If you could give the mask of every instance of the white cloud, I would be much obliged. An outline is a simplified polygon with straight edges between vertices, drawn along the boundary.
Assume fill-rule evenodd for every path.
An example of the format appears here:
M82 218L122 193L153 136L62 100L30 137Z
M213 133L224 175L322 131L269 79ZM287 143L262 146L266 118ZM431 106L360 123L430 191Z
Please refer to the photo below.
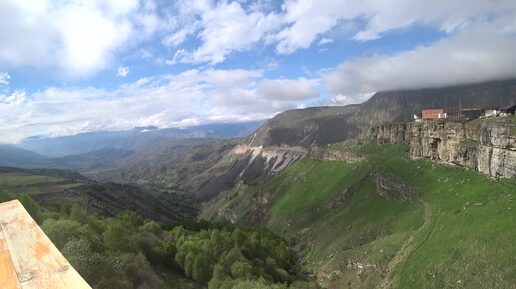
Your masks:
M278 54L290 54L300 49L307 49L320 37L319 45L330 43L331 39L327 37L340 27L348 27L346 33L357 41L365 41L380 38L385 32L409 27L413 25L421 25L438 29L448 34L457 32L479 22L491 21L502 15L514 14L516 2L511 0L497 0L496 4L483 0L457 0L453 1L441 0L434 1L420 0L396 0L392 1L376 0L355 1L351 0L326 0L323 6L318 0L286 0L279 11L274 11L269 4L250 5L250 8L245 8L241 1L178 1L179 15L176 30L162 41L168 46L177 48L191 36L201 42L196 48L188 50L180 49L181 53L174 63L181 62L217 64L223 62L231 53L246 51L259 45L274 45Z
M285 109L304 106L320 99L316 87L322 82L333 95L328 102L335 104L359 102L377 90L436 86L516 76L516 2L512 0L457 0L362 0L326 0L323 5L317 0L286 0L280 8L269 0L256 2L225 0L177 0L172 8L168 2L149 0L118 0L114 1L90 0L43 0L37 1L7 0L0 3L0 67L2 71L20 68L38 68L50 74L55 72L78 77L89 76L116 63L128 63L129 59L115 59L127 50L135 49L138 60L172 64L184 62L210 65L175 74L144 78L112 90L89 88L47 88L33 93L0 91L0 136L13 140L33 134L59 135L89 130L129 128L136 125L156 125L163 127L224 120L241 120L266 117ZM267 71L295 59L263 53L263 61L256 64L264 70L239 69L209 69L225 61L232 53L255 51L261 56L263 48L275 48L276 53L285 55L313 46L314 51L324 51L327 46L316 47L347 37L361 42L383 37L387 31L423 26L439 30L444 36L438 41L396 53L366 55L346 61L334 68L320 72L322 79L317 79L308 71L305 78L289 79L267 79ZM144 48L137 44L158 38L174 57L159 55L161 49L151 44ZM119 76L124 77L131 71L122 65L117 70ZM0 84L9 84L9 74L0 74Z
M457 0L453 1L443 0L430 1L424 0L396 0L392 1L378 0L365 0L361 1L347 0L326 0L323 6L318 0L287 0L283 6L284 20L287 24L275 37L278 42L277 52L281 54L289 54L301 48L308 48L318 36L328 32L339 24L346 23L353 23L357 20L365 21L365 27L358 27L353 38L359 41L371 40L380 38L382 34L388 31L408 27L415 24L419 24L437 28L447 33L451 33L478 21L488 21L501 15L513 13L516 8L516 2L511 0L499 0L495 2L482 0Z
M12 77L6 72L0 72L0 85L9 85L9 79Z
M274 8L273 1L265 0L257 2L226 0L177 0L172 3L153 0L128 0L124 1L80 0L59 1L55 0L25 1L7 0L0 3L0 67L18 67L57 68L64 75L79 76L90 75L111 65L115 57L123 51L133 48L144 40L160 37L162 45L176 50L175 59L161 61L173 64L180 62L217 64L223 62L230 54L268 46L275 46L277 54L289 54L301 49L309 48L316 41L321 45L331 41L339 27L352 27L346 33L359 42L380 38L385 32L417 25L434 27L448 34L452 34L481 22L490 22L504 15L515 15L516 2L512 0L497 0L495 4L485 0L438 0L434 1L420 0L365 0L361 1L347 0L326 0L323 5L318 0L285 0L280 9ZM167 58L161 54L156 58Z
M281 23L280 18L274 13L267 14L263 12L253 9L246 11L239 2L221 1L216 3L212 3L208 1L179 1L183 14L178 16L185 21L179 29L165 38L164 43L168 46L175 47L184 42L187 36L194 34L201 41L201 45L192 51L181 49L179 55L176 51L175 59L169 63L181 62L192 63L206 63L215 64L223 62L230 53L235 52L248 51L251 47L265 38L267 34L278 28Z
M15 105L19 105L23 104L27 102L27 97L24 91L16 91L9 95L4 95L0 94L0 104L6 104L10 105L11 104Z
M127 0L107 1L96 0L86 1L82 0L56 1L51 0L31 1L6 0L0 2L0 66L17 67L55 68L64 75L71 76L80 76L89 75L108 66L117 52L126 46L150 36L159 26L159 20L151 4L152 0Z
M117 72L117 76L120 77L125 77L129 74L130 70L130 68L125 66L120 66L119 68L118 66Z
M166 36L163 40L163 44L168 47L177 47L183 43L187 38L189 36L194 33L197 29L197 28L194 22L193 25L191 25L185 28L182 28L175 32Z
M323 72L323 79L329 91L335 94L340 94L348 96L385 90L411 88L434 87L507 78L516 76L516 40L513 33L501 33L497 25L488 24L475 26L469 29L461 31L436 43L391 55L378 54L355 59L342 63L335 69L328 72Z
M193 50L178 49L181 53L175 55L176 59L168 62L205 63L216 64L224 61L230 53L246 51L258 45L276 45L277 52L281 54L289 54L300 48L307 48L319 36L331 29L338 23L346 9L341 0L328 0L322 5L314 0L286 1L282 6L282 11L273 11L271 1L262 1L253 4L246 8L242 1L215 1L198 0L194 1L179 1L176 6L178 7L177 24L175 31L165 37L163 43L167 46L177 48L190 37L196 38L201 43Z
M318 45L321 46L321 45L333 43L333 40L329 38L324 37L319 41Z
M336 25L343 18L347 17L352 18L345 15L357 5L350 1L336 0L331 0L325 1L324 5L321 5L320 1L314 0L288 0L283 4L284 22L288 25L279 32L275 37L277 44L276 51L280 54L289 54L301 48L308 48L318 36L328 31Z
M30 94L19 91L9 95L0 95L0 133L3 142L12 142L31 135L48 135L52 136L72 134L87 131L126 129L136 126L155 125L161 127L173 127L196 123L207 123L217 121L239 121L268 118L281 111L299 106L299 100L316 95L310 86L311 80L302 79L292 80L280 80L277 85L273 80L266 80L272 84L272 91L277 94L265 96L258 92L258 86L263 90L264 84L259 82L264 78L262 70L246 70L238 69L230 70L208 69L203 70L193 69L181 73L156 77L147 77L111 90L92 88L60 88L52 87Z
M315 88L313 82L305 78L300 78L296 79L276 79L278 80L265 79L260 82L257 88L257 93L264 98L267 99L279 101L290 101L303 100L313 98L318 96L318 93Z
M451 33L477 22L489 21L489 20L508 13L513 13L516 8L516 3L511 0L486 1L484 0L458 0L452 1L442 0L432 1L418 0L412 1L400 0L388 2L379 0L362 1L363 6L358 8L356 13L367 18L367 22L366 26L355 34L354 39L359 40L370 40L380 38L382 34L390 30L408 27L412 25L417 24L435 27L447 33Z
M369 99L375 93L363 93L359 94L347 95L338 94L331 96L328 100L321 104L322 105L340 105L357 104L361 103Z

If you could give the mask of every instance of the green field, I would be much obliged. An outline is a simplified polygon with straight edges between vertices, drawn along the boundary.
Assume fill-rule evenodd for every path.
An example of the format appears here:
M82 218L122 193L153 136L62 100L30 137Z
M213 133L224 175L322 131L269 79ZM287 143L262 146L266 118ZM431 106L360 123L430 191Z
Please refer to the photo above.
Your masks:
M336 145L327 149L352 150L368 156L367 160L350 164L338 161L301 160L270 181L256 186L241 185L219 199L204 211L202 217L209 219L229 218L233 221L246 224L263 225L293 240L304 257L304 267L315 274L327 288L516 288L516 245L516 215L512 204L516 188L516 179L507 179L496 181L472 171L449 167L426 160L409 160L401 146L371 144L352 147Z
M167 222L193 218L197 211L190 200L175 194L145 189L136 185L128 185L113 183L98 183L90 180L76 173L68 171L47 169L25 169L0 167L0 194L16 198L26 194L32 198L42 206L57 209L73 204L77 205L91 214L97 213L106 216L113 216L124 210L132 210L144 217L159 221Z
M57 176L42 175L38 175L22 172L9 172L7 173L0 173L0 188L16 195L24 194L35 195L45 193L61 192L66 190L66 189L81 185L81 183L77 183Z

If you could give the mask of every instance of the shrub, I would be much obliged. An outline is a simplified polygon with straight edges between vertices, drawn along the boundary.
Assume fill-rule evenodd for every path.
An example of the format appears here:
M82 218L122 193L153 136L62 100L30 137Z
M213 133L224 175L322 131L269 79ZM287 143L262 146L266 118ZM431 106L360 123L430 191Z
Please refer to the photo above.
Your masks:
M43 215L43 211L41 207L30 197L26 194L22 194L19 198L19 200L23 205L27 211L31 216L38 224L42 224L44 219Z

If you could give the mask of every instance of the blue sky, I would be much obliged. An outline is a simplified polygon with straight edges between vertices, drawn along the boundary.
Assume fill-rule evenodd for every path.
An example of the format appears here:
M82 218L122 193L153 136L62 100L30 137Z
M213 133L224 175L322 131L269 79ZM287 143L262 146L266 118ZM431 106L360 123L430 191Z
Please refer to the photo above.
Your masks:
M187 1L131 0L4 0L0 5L0 142L14 142L31 135L59 136L87 131L127 129L135 126L154 125L161 127L173 127L224 121L242 121L268 118L284 110L316 105L342 105L362 102L379 90L431 87L512 77L516 75L516 1L507 0L365 0L361 1L341 0L230 1L200 0Z

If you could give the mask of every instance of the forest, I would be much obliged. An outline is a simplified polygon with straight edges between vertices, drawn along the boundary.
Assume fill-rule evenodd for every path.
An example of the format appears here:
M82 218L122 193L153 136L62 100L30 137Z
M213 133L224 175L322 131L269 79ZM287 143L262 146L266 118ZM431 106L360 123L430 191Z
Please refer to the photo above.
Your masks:
M42 207L29 196L25 194L18 197L29 213L82 277L95 289L195 288L222 289L265 288L282 289L286 288L307 289L319 288L315 282L299 269L295 252L287 241L264 229L238 227L227 223L217 223L186 221L182 224L166 225L142 217L131 211L120 212L113 219L94 214L88 214L78 206L68 203L50 207ZM0 191L0 202L11 200L14 196L4 191Z

